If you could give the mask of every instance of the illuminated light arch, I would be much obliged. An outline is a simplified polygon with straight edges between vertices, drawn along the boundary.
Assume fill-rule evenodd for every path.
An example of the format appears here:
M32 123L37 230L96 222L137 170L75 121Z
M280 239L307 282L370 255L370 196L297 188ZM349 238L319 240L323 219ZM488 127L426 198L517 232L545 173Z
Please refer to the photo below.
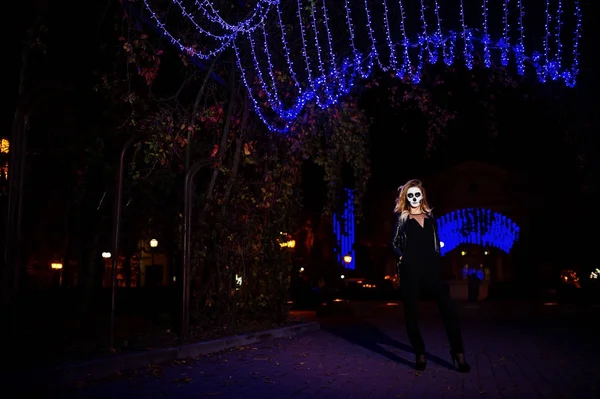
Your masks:
M354 270L356 265L356 259L354 246L355 242L355 221L354 198L354 192L350 189L346 189L346 199L341 213L337 213L333 215L333 230L337 240L337 246L335 250L337 254L337 260L342 266L351 270ZM344 258L349 255L351 257L350 262L345 261Z
M156 28L175 46L191 57L209 60L230 47L234 50L238 67L256 113L270 130L285 133L299 117L307 103L313 102L323 109L333 105L361 79L369 77L375 67L419 83L425 63L442 63L450 67L459 59L470 69L474 67L476 55L481 53L483 66L490 68L495 64L513 67L520 76L525 74L526 64L532 69L540 82L561 81L570 87L574 87L579 69L579 45L582 29L582 15L579 1L543 0L546 8L539 13L546 20L539 32L527 25L525 0L481 0L475 8L466 8L460 0L455 9L441 11L440 0L385 0L374 2L363 0L286 0L285 7L293 7L293 12L282 13L283 0L258 0L246 19L235 23L225 21L212 0L170 0L174 9L194 26L201 38L201 46L178 37L167 24L164 13L155 11L156 0L143 0L143 4ZM344 37L330 30L330 18L335 15L345 24ZM297 90L295 96L289 93L289 82L278 80L276 69L290 77ZM539 44L524 40L536 36L541 38ZM276 29L267 31L265 21L272 22ZM283 54L278 63L271 54ZM293 47L292 37L299 38L297 46Z
M474 244L486 247L493 247L497 248L505 253L509 253L519 237L520 227L509 218L501 214L488 209L478 208L468 208L454 211L446 214L438 219L439 237L443 245L441 249L442 255L444 255L462 244Z

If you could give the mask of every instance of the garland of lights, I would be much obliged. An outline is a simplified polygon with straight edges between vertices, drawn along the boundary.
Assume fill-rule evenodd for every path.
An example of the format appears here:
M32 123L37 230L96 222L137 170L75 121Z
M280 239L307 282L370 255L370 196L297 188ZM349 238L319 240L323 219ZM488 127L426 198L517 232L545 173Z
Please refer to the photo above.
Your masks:
M512 220L503 215L487 209L477 208L470 208L454 211L444 215L438 219L438 229L440 240L443 244L441 250L443 255L451 251L462 244L474 244L486 247L495 247L508 254L519 237L520 228Z
M341 96L349 92L359 79L368 77L375 66L418 84L425 64L441 62L450 67L460 55L467 68L473 68L477 45L482 53L483 65L488 68L493 66L494 54L498 53L500 65L507 66L513 62L519 75L525 75L525 64L531 65L539 81L562 81L569 87L574 87L579 69L578 65L582 18L579 1L575 0L571 11L573 28L570 63L564 60L564 0L557 0L555 7L551 7L551 0L545 0L545 18L542 51L526 52L525 11L523 0L502 0L501 3L481 0L480 27L467 26L466 19L472 17L461 1L456 17L459 30L455 31L443 26L438 0L433 0L433 7L426 7L425 0L419 0L419 15L412 16L420 22L419 33L411 40L407 32L409 19L405 0L382 0L376 3L365 0L287 0L295 5L296 11L293 19L284 21L279 0L259 0L246 19L234 24L226 22L210 0L171 0L205 39L201 42L215 42L213 47L200 49L195 45L188 45L171 33L161 17L152 8L149 0L142 0L157 26L172 43L186 54L206 60L229 48L234 50L237 64L255 110L263 122L273 131L287 132L309 101L313 101L323 109L335 104ZM345 20L347 37L333 38L330 28L329 9L339 10L343 5ZM281 71L291 78L296 89L295 98L283 99L274 74L275 69ZM489 7L501 4L502 30L498 40L493 40L489 30ZM351 55L343 57L335 54L334 43L347 42ZM265 21L276 23L280 27L267 34ZM284 54L282 65L274 64L272 54ZM296 29L299 45L292 47L290 39ZM360 18L365 23L362 34L357 33ZM304 64L303 71L294 61ZM378 13L374 10L377 4L381 6ZM400 17L392 20L394 13Z
M345 189L346 195L346 200L344 204L342 212L333 214L333 230L337 240L337 247L334 249L337 254L337 262L347 269L354 270L356 265L355 246L355 220L354 197L354 191L351 189Z

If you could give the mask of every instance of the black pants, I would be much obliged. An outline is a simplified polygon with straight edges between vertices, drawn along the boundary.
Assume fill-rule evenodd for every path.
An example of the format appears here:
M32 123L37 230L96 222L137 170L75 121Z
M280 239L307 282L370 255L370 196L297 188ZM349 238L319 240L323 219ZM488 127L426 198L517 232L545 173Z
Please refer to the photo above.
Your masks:
M441 273L439 270L423 270L419 273L403 272L400 276L407 333L415 354L419 355L425 353L425 345L419 329L418 320L418 304L422 291L427 292L434 297L437 303L449 341L451 349L456 353L464 353L464 349L459 322L453 301L450 296L448 284L443 279Z

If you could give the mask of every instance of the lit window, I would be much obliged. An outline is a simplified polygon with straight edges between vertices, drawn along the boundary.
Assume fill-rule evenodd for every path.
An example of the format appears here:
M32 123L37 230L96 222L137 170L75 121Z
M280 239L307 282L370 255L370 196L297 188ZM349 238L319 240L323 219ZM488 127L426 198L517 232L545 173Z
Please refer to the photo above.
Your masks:
M10 145L10 143L8 139L3 138L1 139L0 140L0 153L9 153Z

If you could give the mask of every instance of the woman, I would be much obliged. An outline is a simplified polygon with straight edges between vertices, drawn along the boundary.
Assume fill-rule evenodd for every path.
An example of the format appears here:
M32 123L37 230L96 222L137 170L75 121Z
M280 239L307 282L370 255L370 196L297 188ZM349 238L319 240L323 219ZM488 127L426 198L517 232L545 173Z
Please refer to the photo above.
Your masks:
M460 327L453 303L450 297L448 286L442 277L440 261L440 243L437 231L437 225L426 199L426 192L420 180L412 179L400 188L394 211L397 217L393 233L392 245L394 253L398 261L398 272L400 277L400 287L403 293L405 320L408 336L416 357L415 368L421 371L426 368L425 347L418 325L418 305L421 289L424 289L434 296L437 302L451 347L451 357L460 372L467 373L471 368L465 359Z

